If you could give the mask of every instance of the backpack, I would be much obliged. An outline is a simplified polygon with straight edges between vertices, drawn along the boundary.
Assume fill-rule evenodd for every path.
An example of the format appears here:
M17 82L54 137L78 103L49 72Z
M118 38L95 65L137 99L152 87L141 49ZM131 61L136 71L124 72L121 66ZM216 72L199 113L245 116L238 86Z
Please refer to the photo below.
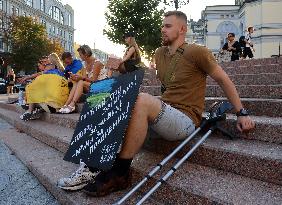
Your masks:
M245 36L241 36L239 39L240 48L241 47L246 47Z

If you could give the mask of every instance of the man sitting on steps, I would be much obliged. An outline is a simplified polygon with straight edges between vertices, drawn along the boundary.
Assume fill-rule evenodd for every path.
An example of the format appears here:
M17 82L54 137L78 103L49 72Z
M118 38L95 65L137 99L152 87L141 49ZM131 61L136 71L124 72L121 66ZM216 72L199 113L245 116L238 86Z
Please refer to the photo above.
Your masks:
M80 169L69 178L59 180L59 186L63 188L70 186L83 185L85 193L95 196L104 196L112 192L127 188L130 183L130 168L132 160L135 155L139 151L143 144L147 134L147 130L149 126L165 139L171 141L184 139L190 135L200 123L204 109L206 82L207 75L210 75L221 86L229 100L233 105L237 113L237 128L242 132L248 131L254 128L254 123L242 105L235 87L227 75L217 63L212 54L207 48L198 45L185 43L185 38L187 30L187 17L183 12L177 11L170 11L165 14L163 22L162 33L163 47L157 49L155 57L158 76L162 83L163 93L160 99L145 93L140 93L137 99L124 139L121 149L112 168L108 171L103 171L98 174L90 174L89 168L84 164L81 165Z

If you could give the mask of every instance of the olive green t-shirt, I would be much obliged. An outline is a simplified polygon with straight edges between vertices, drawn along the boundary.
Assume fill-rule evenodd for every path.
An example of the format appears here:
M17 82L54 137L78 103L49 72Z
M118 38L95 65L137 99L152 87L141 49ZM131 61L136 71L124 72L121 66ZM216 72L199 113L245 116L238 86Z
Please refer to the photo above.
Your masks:
M200 45L194 44L184 44L182 48L184 48L184 52L180 57L175 66L173 77L166 87L166 91L162 94L161 98L164 102L169 104L173 107L181 111L187 115L192 119L196 126L199 126L202 118L202 113L204 110L205 96L206 84L206 80L207 74L211 74L217 67L217 63L212 53L205 47ZM168 68L169 70L170 63L174 55L170 55L169 52L168 47L161 47L157 49L155 56L156 63L157 75L161 82L164 82L164 77Z

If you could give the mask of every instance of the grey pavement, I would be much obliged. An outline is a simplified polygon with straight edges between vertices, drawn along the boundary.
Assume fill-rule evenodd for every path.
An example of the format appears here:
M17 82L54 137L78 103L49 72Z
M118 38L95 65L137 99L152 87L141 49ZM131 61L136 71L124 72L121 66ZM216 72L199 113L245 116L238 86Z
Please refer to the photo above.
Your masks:
M59 205L55 198L45 189L31 172L22 164L20 160L16 158L8 147L0 140L0 205ZM0 132L6 132L10 129L15 129L0 118Z

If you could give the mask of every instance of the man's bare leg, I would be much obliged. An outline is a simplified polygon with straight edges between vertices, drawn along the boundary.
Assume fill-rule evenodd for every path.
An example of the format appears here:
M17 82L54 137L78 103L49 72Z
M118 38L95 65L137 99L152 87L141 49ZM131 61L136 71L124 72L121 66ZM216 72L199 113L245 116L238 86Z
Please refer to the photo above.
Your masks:
M119 152L119 157L125 159L132 159L142 146L145 140L147 133L148 125L149 121L152 121L157 117L161 110L161 101L157 98L148 94L144 93L140 93L137 99L127 130L123 145L120 154Z

